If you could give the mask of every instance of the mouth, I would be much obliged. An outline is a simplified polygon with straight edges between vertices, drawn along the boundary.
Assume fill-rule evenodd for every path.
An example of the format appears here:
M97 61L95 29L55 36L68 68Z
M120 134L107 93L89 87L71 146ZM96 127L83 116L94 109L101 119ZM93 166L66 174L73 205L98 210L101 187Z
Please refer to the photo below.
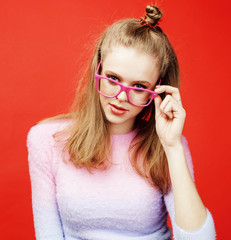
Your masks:
M121 115L125 114L127 110L123 108L113 104L109 104L110 106L111 112L117 115Z
M113 104L110 104L110 105L119 110L123 110L125 111L127 110L123 108Z

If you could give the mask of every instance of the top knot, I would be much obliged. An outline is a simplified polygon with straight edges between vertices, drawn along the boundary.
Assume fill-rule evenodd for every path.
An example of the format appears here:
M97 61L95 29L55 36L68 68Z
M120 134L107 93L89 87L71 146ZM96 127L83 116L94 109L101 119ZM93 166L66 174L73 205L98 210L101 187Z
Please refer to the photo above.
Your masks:
M161 18L162 18L163 14L161 10L155 6L151 5L148 5L146 8L146 14L144 18L141 18L141 24L151 28L154 28L158 23Z

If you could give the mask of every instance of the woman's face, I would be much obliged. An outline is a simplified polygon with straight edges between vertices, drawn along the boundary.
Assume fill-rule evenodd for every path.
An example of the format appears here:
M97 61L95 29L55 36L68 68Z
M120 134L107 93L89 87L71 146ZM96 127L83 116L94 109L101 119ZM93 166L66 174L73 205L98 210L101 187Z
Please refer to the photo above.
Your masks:
M158 60L154 57L132 48L121 46L117 46L115 47L111 47L104 58L102 64L102 68L101 75L106 77L111 78L126 86L136 87L141 85L150 90L154 90L155 85L157 82L159 75L159 71ZM144 108L135 106L129 103L127 97L126 92L122 91L117 97L113 98L108 98L100 95L100 101L104 112L107 119L109 123L109 129L111 134L121 134L126 133L132 130L133 128L136 117L142 110Z

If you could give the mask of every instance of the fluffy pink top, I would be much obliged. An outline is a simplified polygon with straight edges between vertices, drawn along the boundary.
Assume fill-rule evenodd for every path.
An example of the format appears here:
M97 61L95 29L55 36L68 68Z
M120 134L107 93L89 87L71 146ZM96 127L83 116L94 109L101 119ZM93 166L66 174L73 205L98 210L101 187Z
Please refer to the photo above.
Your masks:
M32 190L32 201L35 231L37 240L65 240L84 239L101 240L105 239L110 240L162 240L171 239L171 231L167 225L167 216L169 212L172 223L174 238L178 240L211 240L215 239L215 230L212 216L208 210L206 220L201 228L193 232L186 231L177 226L174 220L174 203L172 190L166 195L150 186L146 181L135 172L130 163L128 156L128 149L131 142L135 135L135 131L125 134L111 136L112 140L112 160L113 164L107 171L101 171L95 170L90 174L85 168L77 169L70 161L64 162L62 158L62 150L63 144L58 143L53 139L53 134L63 129L69 122L60 120L40 124L35 126L29 131L27 144L29 155L29 168ZM191 158L186 139L183 136L182 141L185 150L185 154L190 172L193 177L193 168Z

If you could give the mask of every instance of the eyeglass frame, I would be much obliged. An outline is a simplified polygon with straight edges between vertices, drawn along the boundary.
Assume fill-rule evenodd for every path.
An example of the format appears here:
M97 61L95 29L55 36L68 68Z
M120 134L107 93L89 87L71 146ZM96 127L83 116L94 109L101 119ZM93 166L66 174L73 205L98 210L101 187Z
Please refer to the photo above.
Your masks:
M142 107L146 107L151 104L152 100L159 95L154 91L146 89L144 89L136 87L128 87L114 80L98 74L99 69L101 64L101 60L98 65L97 69L94 76L96 81L96 89L98 93L105 97L110 98L114 98L118 96L122 91L125 91L127 96L128 102L133 105L135 106ZM98 88L98 85L99 81L101 78L106 79L115 83L120 86L120 91L114 96L109 96L102 94ZM151 93L151 98L149 102L147 104L143 105L138 105L131 102L129 98L129 91L131 90L140 90L145 91ZM160 78L158 85L162 84L161 83L161 80Z

